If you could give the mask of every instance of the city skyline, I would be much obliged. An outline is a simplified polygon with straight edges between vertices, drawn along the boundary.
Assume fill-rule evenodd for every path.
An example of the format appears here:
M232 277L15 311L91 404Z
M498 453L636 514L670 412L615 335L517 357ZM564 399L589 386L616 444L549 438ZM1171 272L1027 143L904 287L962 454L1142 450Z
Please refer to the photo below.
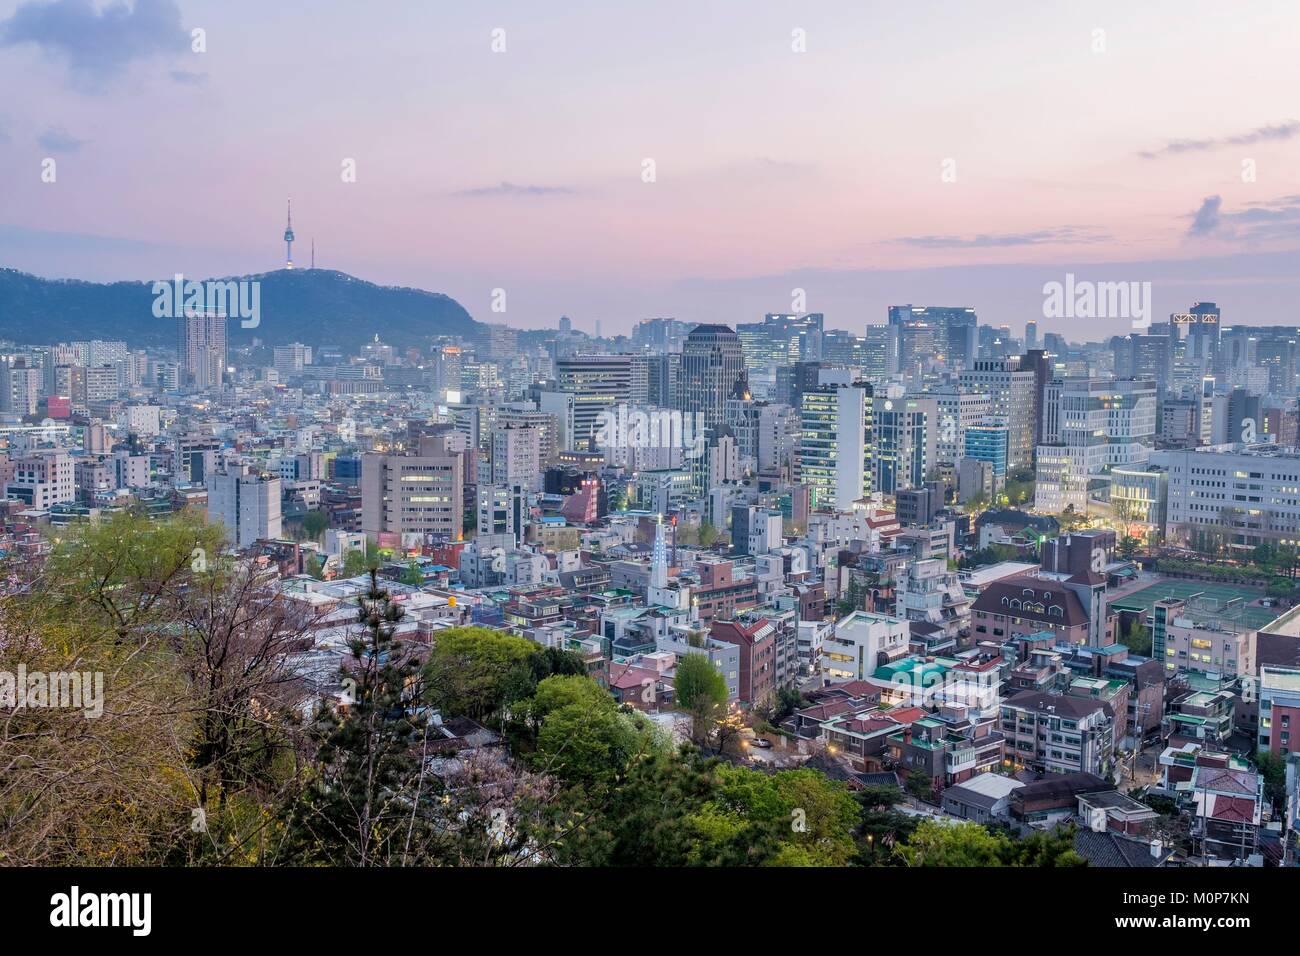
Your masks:
M578 330L623 333L651 314L732 325L790 308L797 289L834 329L884 323L888 305L910 302L973 306L984 323L1101 339L1130 330L1123 318L1080 323L1043 317L1043 286L1071 274L1096 282L1150 282L1156 321L1201 299L1219 302L1226 324L1290 324L1300 269L1300 120L1286 95L1300 68L1288 54L1300 32L1300 11L1265 2L1227 13L1210 4L1092 5L1086 12L1016 3L983 10L836 4L810 12L791 5L717 3L541 14L514 3L484 11L403 9L400 29L329 4L265 10L243 2L215 9L164 0L107 8L59 0L0 4L0 83L33 91L0 111L0 159L11 185L0 221L0 265L45 276L100 281L261 273L284 265L285 197L294 198L299 268L317 244L317 263L375 282L447 292L479 320L540 329L568 314ZM496 289L506 290L506 312L491 311ZM56 181L41 181L46 159L56 162ZM1213 51L1189 67L1188 50Z

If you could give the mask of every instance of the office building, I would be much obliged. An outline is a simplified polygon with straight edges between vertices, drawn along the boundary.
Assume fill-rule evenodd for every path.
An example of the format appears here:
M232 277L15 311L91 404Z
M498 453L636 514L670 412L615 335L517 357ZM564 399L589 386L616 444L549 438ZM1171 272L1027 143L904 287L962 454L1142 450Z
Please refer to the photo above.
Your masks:
M225 471L210 475L206 483L208 493L207 504L208 521L224 525L230 545L240 549L247 548L259 540L278 540L282 534L281 499L281 479L266 473L255 473L246 465L228 467Z

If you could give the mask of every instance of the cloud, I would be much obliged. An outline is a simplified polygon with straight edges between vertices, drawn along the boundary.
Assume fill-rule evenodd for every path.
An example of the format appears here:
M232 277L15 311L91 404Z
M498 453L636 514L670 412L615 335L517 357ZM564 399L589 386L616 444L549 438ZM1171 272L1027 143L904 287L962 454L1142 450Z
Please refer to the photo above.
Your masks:
M1287 120L1281 123L1259 127L1248 132L1226 137L1199 139L1181 139L1169 141L1165 146L1156 150L1142 151L1137 154L1146 159L1154 159L1165 156L1216 149L1229 146L1242 146L1265 142L1286 141L1300 134L1300 121Z
M497 185L470 189L454 193L460 197L477 198L499 196L538 196L571 195L576 193L572 188L558 186L519 185L507 181L503 181Z
M1209 235L1220 229L1222 225L1222 218L1221 214L1222 198L1217 195L1205 198L1196 212L1192 214L1192 222L1188 229L1188 236L1202 236Z
M70 153L78 151L88 142L71 135L61 128L51 128L38 136L38 144L45 150L52 152Z
M0 48L30 44L67 65L75 85L89 89L97 89L133 62L171 53L180 53L189 50L189 36L182 27L180 10L175 0L135 0L134 4L120 0L98 9L88 0L31 0L18 6L10 18L0 23Z
M1292 195L1248 203L1241 210L1223 211L1221 196L1206 197L1198 209L1186 217L1192 219L1186 235L1198 238L1211 237L1251 243L1257 243L1272 240L1300 240L1300 195Z
M185 70L178 69L170 71L169 76L175 82L182 85L195 86L205 86L209 78L209 74Z
M951 235L926 235L900 238L893 241L900 244L930 249L989 248L1028 246L1058 244L1082 244L1106 241L1111 236L1072 226L1017 233L981 234L967 237Z

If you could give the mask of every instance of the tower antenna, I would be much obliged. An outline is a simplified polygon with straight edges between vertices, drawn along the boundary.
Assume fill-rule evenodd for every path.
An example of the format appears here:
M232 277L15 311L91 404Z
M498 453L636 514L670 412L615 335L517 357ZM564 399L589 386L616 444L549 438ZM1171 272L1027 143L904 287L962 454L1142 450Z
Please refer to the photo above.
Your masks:
M291 198L287 200L287 218L286 229L284 233L284 240L286 244L286 264L285 269L293 269L292 244L295 238L292 226L292 215Z

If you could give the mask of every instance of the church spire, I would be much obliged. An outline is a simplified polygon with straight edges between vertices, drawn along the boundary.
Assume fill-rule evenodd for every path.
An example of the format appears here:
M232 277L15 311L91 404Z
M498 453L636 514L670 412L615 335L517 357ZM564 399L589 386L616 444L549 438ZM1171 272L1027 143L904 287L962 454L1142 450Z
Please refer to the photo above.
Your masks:
M650 588L665 588L668 583L668 564L666 548L664 538L663 517L661 513L658 518L656 533L653 545L651 561Z

